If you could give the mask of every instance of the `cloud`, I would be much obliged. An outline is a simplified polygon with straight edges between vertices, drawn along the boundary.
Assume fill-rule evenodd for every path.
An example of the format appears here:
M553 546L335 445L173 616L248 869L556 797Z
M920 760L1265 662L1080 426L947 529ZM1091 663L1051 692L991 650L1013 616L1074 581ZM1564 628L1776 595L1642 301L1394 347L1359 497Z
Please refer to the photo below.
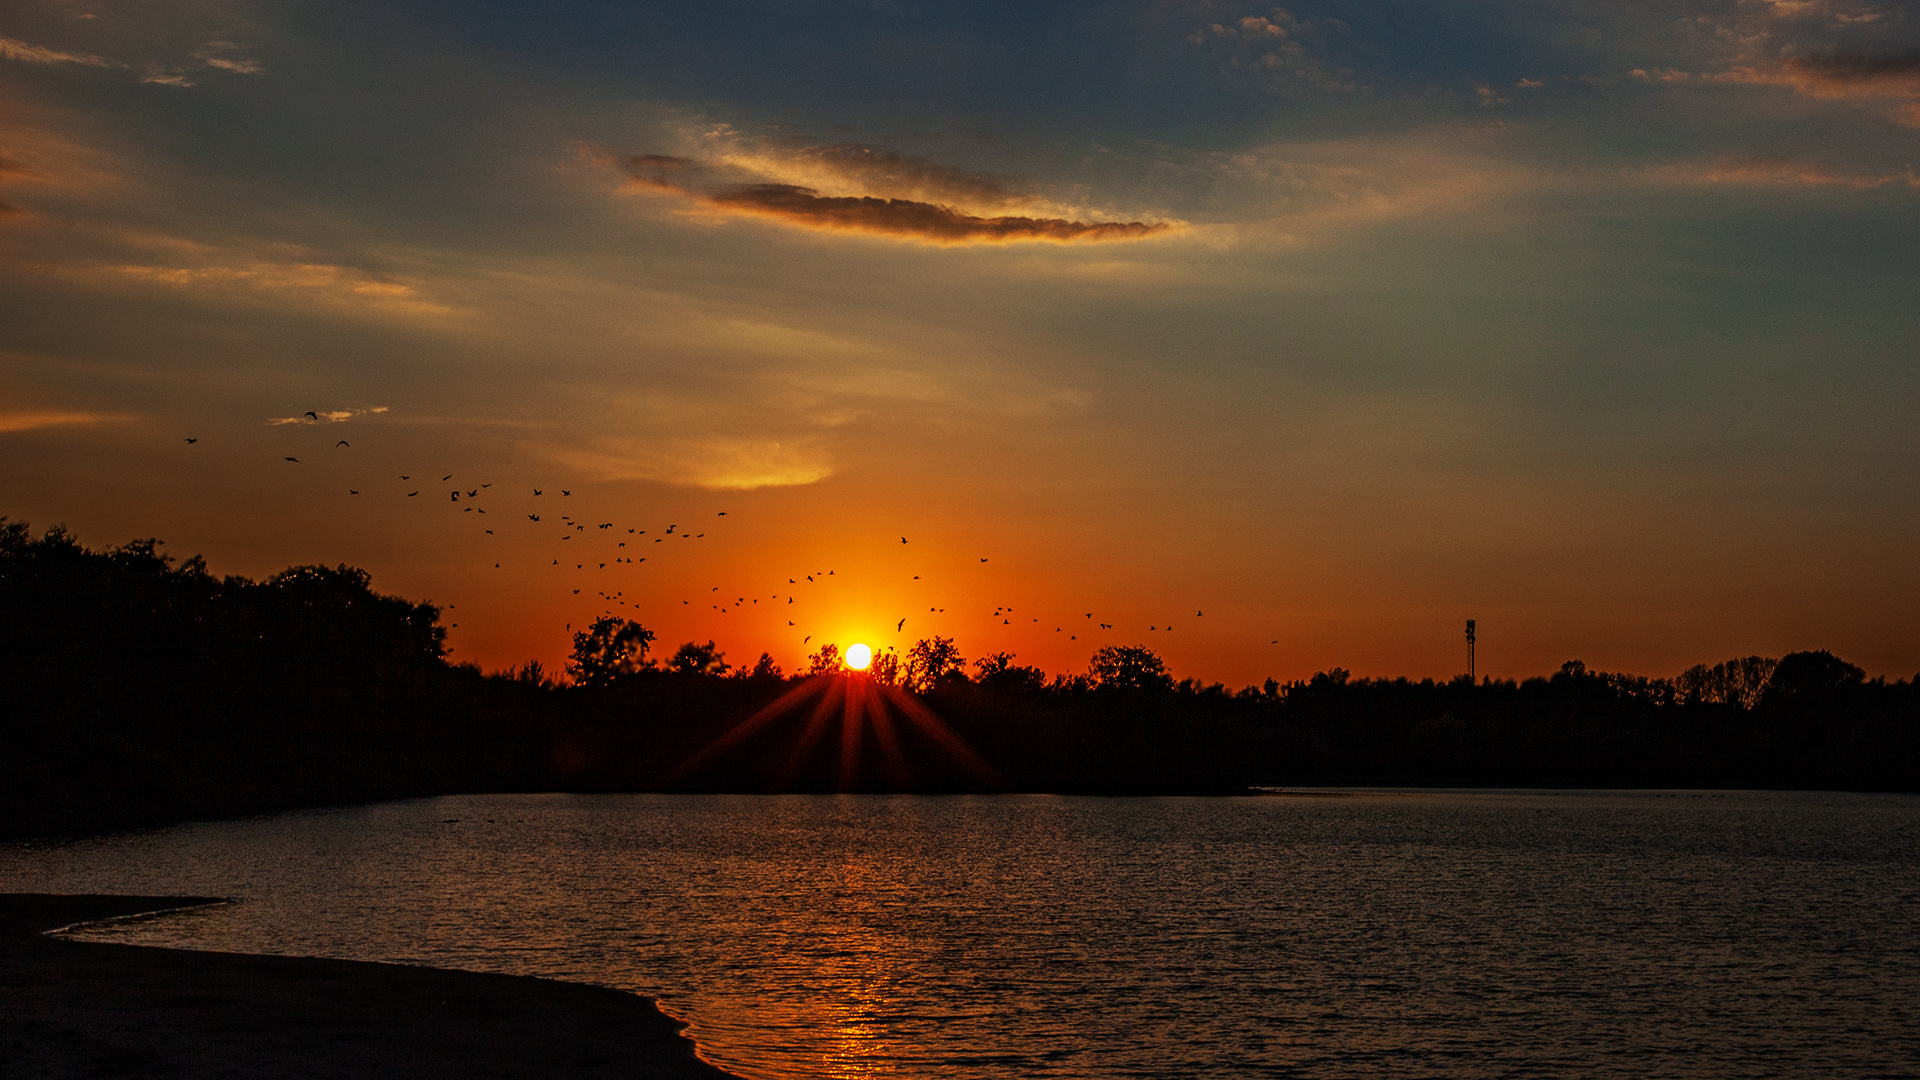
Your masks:
M1712 82L1786 87L1802 96L1819 99L1889 104L1889 115L1902 125L1920 127L1920 51L1895 54L1883 53L1832 52L1793 56L1762 65L1742 65L1706 78Z
M84 426L125 420L129 417L113 414L55 411L32 411L28 412L0 412L0 433L25 431L58 426Z
M810 189L782 184L761 184L709 193L702 198L705 205L733 213L762 216L811 227L901 236L941 243L1024 240L1088 241L1136 239L1169 229L1166 223L1077 221L1012 215L984 217L921 201L868 196L848 197L822 196Z
M1322 58L1329 34L1346 33L1349 25L1337 19L1300 19L1284 8L1274 7L1265 15L1250 15L1209 24L1187 35L1187 42L1204 50L1221 74L1231 80L1247 80L1279 90L1307 89L1328 92L1354 91L1361 88L1352 69L1334 66Z
M0 38L0 57L46 66L69 64L108 68L126 66L117 62L89 54L64 52L8 38Z
M298 416L268 419L266 423L270 426L275 426L346 422L356 417L374 414L381 414L389 411L389 407L382 406L364 409L354 409L317 412L310 416L304 413Z
M731 136L730 128L711 133L715 159L725 165L746 170L753 175L835 193L872 195L959 205L976 212L1013 207L1030 209L1038 202L1033 194L1012 189L1005 178L859 144L770 148L749 145Z
M709 174L708 168L701 163L688 158L656 154L647 154L625 158L622 165L628 176L627 188L631 190L652 191L673 194L684 194L697 185Z
M612 159L627 176L623 191L684 196L708 212L766 218L814 229L869 233L939 243L1030 241L1076 242L1136 239L1171 229L1165 222L1076 220L1065 217L973 212L981 202L998 206L1039 201L1007 188L998 178L854 143L776 153L727 151L715 162L657 153ZM850 187L848 194L824 193L816 187L786 181L793 171L810 171ZM943 195L976 208L902 196L902 189L914 195Z
M1722 158L1709 161L1665 166L1655 171L1656 177L1671 182L1713 185L1758 185L1792 187L1822 187L1870 190L1896 185L1920 188L1920 176L1910 169L1894 173L1866 174L1836 172L1817 165L1784 158Z
M71 276L116 279L185 290L218 291L244 290L258 294L305 295L336 302L366 305L420 314L445 314L452 309L420 298L414 286L382 279L357 268L320 263L286 260L250 260L224 264L186 266L133 263L98 263L90 266L63 268L62 272ZM199 245L181 244L182 253L198 254Z
M245 50L247 46L224 40L215 40L207 42L192 53L193 57L209 67L236 74L262 74L265 70L264 65L254 60L234 57L228 54Z
M833 474L833 468L822 453L809 446L758 439L719 437L714 438L645 440L612 438L598 440L588 449L547 446L540 451L546 457L601 481L654 481L719 490L747 490L764 487L799 486L815 483Z

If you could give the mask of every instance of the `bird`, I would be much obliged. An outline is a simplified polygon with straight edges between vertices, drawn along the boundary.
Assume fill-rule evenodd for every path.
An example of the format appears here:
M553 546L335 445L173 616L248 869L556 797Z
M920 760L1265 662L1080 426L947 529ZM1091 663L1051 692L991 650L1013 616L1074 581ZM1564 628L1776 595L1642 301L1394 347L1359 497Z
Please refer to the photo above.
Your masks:
M297 457L288 456L283 459L289 462L298 463Z
M358 489L350 489L350 494L355 495L359 494Z
M905 620L906 619L902 618L897 625L896 630L897 633L903 629Z
M789 620L788 625L792 626L796 625L793 621Z
M197 442L197 438L193 437L188 437L184 439L187 444L192 444Z
M403 480L403 481L410 480L410 476L406 475L401 475L399 478Z
M487 535L493 535L494 531L490 529L485 530Z
M336 448L341 447L349 447L350 445L348 441L344 440L339 440L336 444Z
M723 512L718 512L717 516L727 516L727 512L721 511Z
M443 482L451 479L452 474L447 474L449 475L443 477Z
M468 497L473 497L477 496L478 489L474 489L467 492Z
M981 563L985 563L989 560L988 559L983 557L980 560Z
M528 517L530 521L538 522L540 519L539 515L533 514L529 514Z
M908 539L903 536L900 541L903 545L908 543Z
M319 418L314 410L306 410L303 415L313 419L317 422Z
M562 489L562 496L570 496L571 493L570 490Z
M1202 617L1205 613L1202 611L1196 611L1196 617Z
M460 496L459 491L455 491L450 493L450 501L457 502Z
M483 483L480 488L487 488L491 486L490 483Z
M533 495L538 496L542 494L542 491L539 489L533 489Z
M803 638L803 645L810 641L810 635Z
M810 575L806 575L808 581L813 582L814 578Z
M574 588L576 589L572 589L573 593L577 595L580 591L578 588Z

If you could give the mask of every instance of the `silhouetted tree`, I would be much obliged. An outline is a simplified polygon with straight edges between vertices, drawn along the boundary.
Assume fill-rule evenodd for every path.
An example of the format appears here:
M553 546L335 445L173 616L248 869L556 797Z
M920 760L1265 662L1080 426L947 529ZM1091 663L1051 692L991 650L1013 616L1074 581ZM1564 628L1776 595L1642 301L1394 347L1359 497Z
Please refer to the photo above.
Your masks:
M780 680L783 676L782 670L769 653L763 651L751 667L742 666L734 671L737 678L761 680Z
M1709 667L1703 664L1692 666L1675 678L1675 694L1682 701L1724 704L1750 710L1757 706L1779 660L1754 655L1722 662Z
M807 674L811 676L838 674L844 670L844 664L837 644L829 643L822 645L819 650L809 656L809 666Z
M902 664L900 655L890 647L883 651L877 652L873 656L868 669L869 676L877 682L890 686L898 685L902 677Z
M984 688L1005 692L1034 692L1045 689L1048 677L1039 668L1013 664L1015 654L1003 651L990 654L975 661L975 681Z
M579 685L596 687L608 685L621 678L635 673L650 665L645 656L655 635L638 623L611 616L603 616L595 621L589 630L574 633L572 657L568 665L569 673Z
M909 688L922 693L933 690L942 680L957 677L964 679L965 661L951 638L936 636L930 639L922 639L909 648L902 672L902 683Z
M1820 707L1843 704L1864 682L1864 670L1824 650L1791 653L1783 657L1774 669L1761 697L1761 704L1793 707Z
M710 640L703 644L689 641L681 645L667 663L667 667L675 673L683 675L700 675L721 676L731 669L724 661L724 653L718 650L714 641Z
M1162 659L1150 649L1143 646L1106 646L1097 651L1089 661L1088 674L1097 689L1131 693L1164 692L1172 688L1172 679Z

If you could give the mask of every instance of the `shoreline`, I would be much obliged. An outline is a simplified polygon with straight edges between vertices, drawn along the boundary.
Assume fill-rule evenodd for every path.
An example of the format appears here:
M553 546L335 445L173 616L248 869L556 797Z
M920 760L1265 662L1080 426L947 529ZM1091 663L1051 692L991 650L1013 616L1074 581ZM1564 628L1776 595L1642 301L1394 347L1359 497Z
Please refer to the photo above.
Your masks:
M357 961L184 950L73 940L51 934L83 924L155 915L222 902L221 898L0 893L0 985L7 988L0 1014L0 1076L47 1080L114 1075L146 1077L244 1077L271 1080L569 1077L740 1080L699 1058L683 1023L661 1011L652 999L617 989L522 976Z

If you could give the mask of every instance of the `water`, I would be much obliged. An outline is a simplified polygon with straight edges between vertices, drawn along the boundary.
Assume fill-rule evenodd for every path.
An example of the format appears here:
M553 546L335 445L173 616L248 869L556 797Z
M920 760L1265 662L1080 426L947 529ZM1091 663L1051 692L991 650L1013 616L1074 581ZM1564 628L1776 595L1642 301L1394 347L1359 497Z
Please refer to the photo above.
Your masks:
M1920 1066L1920 798L1752 793L1400 793L1218 800L1021 797L473 796L397 803L0 849L0 881L7 889L217 894L241 903L102 930L95 937L172 946L369 959L542 975L641 990L687 1021L708 1060L750 1077L1570 1077L1913 1076Z

